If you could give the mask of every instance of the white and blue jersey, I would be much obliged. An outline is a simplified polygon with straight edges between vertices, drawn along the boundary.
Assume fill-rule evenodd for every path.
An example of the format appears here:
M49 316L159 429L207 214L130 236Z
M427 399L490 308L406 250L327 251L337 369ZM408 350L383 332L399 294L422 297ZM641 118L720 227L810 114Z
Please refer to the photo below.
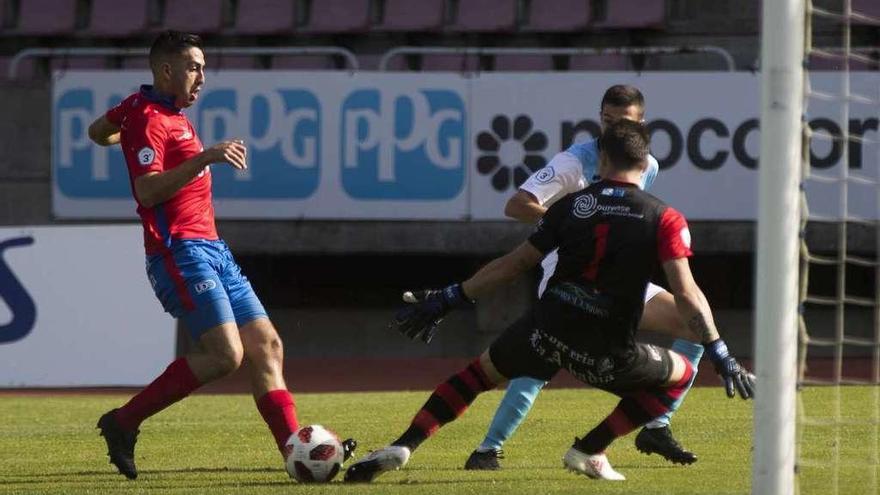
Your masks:
M521 185L520 189L532 194L542 206L548 207L566 195L579 191L598 179L599 153L598 138L574 144L565 151L556 154L546 166L533 174ZM542 295L550 276L554 273L558 257L555 250L546 256L542 262L542 266L544 273L538 289L538 296ZM648 155L648 166L642 176L639 186L644 190L650 189L659 171L659 165L654 156ZM655 295L662 288L649 284L646 301Z

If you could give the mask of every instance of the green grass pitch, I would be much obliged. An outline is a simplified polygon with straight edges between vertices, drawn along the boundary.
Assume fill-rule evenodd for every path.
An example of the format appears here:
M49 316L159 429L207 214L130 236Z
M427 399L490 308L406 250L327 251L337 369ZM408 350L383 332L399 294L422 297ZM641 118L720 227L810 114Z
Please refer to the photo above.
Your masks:
M507 455L502 472L472 472L461 469L467 456L481 438L502 392L485 393L463 417L443 429L416 452L405 469L385 475L370 485L345 485L338 479L325 485L299 485L287 478L274 444L248 395L195 395L144 423L136 453L140 476L135 482L125 480L108 464L103 443L93 426L101 413L120 404L126 397L99 395L65 396L0 396L0 494L138 494L292 494L499 494L626 493L653 494L742 494L750 491L752 431L752 402L727 399L719 387L694 389L673 423L677 437L700 457L697 463L689 467L674 466L657 457L639 454L633 446L633 434L617 441L608 452L611 463L629 478L624 483L598 482L564 471L560 459L575 435L581 435L609 412L617 400L611 395L590 389L546 390L539 398L531 415L505 448ZM359 455L386 444L400 433L429 394L425 391L383 393L297 394L298 409L302 424L319 423L360 441ZM802 469L801 493L877 493L877 428L875 424L852 424L839 428L811 428L804 430L803 452L820 466ZM877 388L842 388L843 417L868 419L877 417ZM802 398L817 416L836 414L834 389L807 389ZM843 461L837 469L820 464L838 458Z

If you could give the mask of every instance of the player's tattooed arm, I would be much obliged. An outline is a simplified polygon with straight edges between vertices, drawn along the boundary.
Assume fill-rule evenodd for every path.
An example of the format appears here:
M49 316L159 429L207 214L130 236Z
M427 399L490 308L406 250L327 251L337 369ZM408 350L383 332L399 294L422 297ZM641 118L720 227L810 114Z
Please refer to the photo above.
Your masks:
M688 327L695 335L699 336L702 342L710 342L718 338L718 334L713 325L710 326L707 322L705 317L702 313L698 313L691 318L688 322Z
M715 325L711 309L706 298L694 280L686 257L665 261L663 268L669 282L671 291L675 299L676 306L682 321L686 322L688 329L703 342L710 342L720 337Z

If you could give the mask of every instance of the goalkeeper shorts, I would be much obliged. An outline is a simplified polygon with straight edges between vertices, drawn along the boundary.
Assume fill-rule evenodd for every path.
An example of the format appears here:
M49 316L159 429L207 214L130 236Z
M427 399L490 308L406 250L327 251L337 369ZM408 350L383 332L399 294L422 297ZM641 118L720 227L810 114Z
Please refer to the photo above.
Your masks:
M489 349L490 359L497 370L508 379L525 376L548 381L561 369L565 369L576 378L584 383L619 395L636 390L659 386L667 381L672 371L671 351L648 344L636 343L626 359L605 355L592 355L568 344L553 333L537 327L532 311L513 324L492 343Z

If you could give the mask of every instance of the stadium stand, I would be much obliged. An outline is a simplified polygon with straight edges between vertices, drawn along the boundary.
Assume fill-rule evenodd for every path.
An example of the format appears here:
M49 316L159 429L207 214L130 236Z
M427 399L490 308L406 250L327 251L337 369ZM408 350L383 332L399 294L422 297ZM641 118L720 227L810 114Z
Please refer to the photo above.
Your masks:
M323 0L317 1L313 0L303 4L308 6L305 18L296 18L296 31L306 33L332 33L363 32L368 29L370 18L370 5L369 0Z
M90 12L90 18L87 32L89 36L100 37L125 37L146 31L148 27L147 4L149 0L127 0L123 2L116 0L93 0Z
M475 55L443 54L426 54L421 57L421 69L427 71L446 71L469 72L475 72L480 70L481 66L479 57Z
M880 3L876 0L851 0L851 8L853 12L857 12L866 16L872 17L876 19L880 19ZM872 24L870 23L860 19L854 19L853 22L857 23ZM873 24L878 24L876 21Z
M49 60L49 69L52 71L62 71L75 69L78 70L99 70L104 69L108 66L106 57L56 57Z
M242 70L247 69L259 69L263 68L259 58L254 56L226 55L213 56L215 57L208 56L206 62L207 66L207 70L232 69Z
M594 19L593 26L607 28L656 28L664 26L666 19L666 0L615 0L604 3L607 8L604 19Z
M613 55L606 54L602 55L574 55L569 58L569 70L576 71L623 71L628 69L628 57L624 55L612 54Z
M12 35L58 35L71 34L76 30L77 10L75 0L30 0L17 3L19 11L16 19L11 20L15 27L3 30L2 33L7 36ZM45 15L51 11L54 15Z
M147 57L123 57L120 64L120 68L124 69L139 70L147 70L149 67L149 62Z
M453 31L464 32L501 32L512 31L516 28L517 12L515 0L471 0L457 3L458 7L454 17L454 21L448 28Z
M245 35L275 34L291 32L295 23L294 8L294 2L279 2L275 0L240 0L238 6L235 18L235 22L231 29L233 33Z
M382 57L380 54L362 54L364 55L357 55L361 70L379 70ZM403 56L398 56L396 57L392 57L387 63L385 70L392 71L402 71L411 70L407 58Z
M271 68L275 69L294 70L331 70L338 69L332 57L325 55L279 55L273 57L271 63Z
M424 31L435 32L442 29L444 20L444 0L424 0L417 2L409 0L385 0L384 5L384 12L380 23L371 28L377 31Z
M200 34L207 34L219 32L223 26L223 0L201 0L197 2L175 1L165 3L164 27L177 30L194 32Z
M554 70L554 66L553 57L549 55L496 55L494 58L494 69L500 71L550 71Z
M17 79L22 80L28 80L37 78L46 75L45 65L39 63L37 59L31 58L25 58L19 62L17 69ZM0 57L0 70L3 70L0 74L0 80L8 80L8 73L13 57L9 56Z
M808 69L814 71L837 71L846 69L845 62L848 62L849 71L875 71L880 69L880 59L878 59L879 52L875 49L867 49L853 48L853 55L846 60L841 56L820 56L815 53L811 53L808 59Z
M590 2L585 0L544 0L538 2L533 1L528 4L530 8L524 20L525 21L521 29L525 31L548 32L571 32L586 29L590 20Z

